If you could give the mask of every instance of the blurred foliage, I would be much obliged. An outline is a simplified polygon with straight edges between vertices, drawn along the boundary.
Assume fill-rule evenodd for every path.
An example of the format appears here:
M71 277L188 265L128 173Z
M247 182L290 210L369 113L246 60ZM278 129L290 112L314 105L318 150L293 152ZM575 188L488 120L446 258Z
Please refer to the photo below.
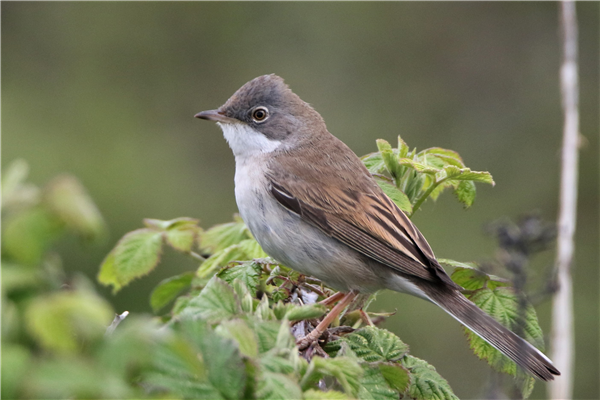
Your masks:
M2 2L2 168L16 158L26 158L32 167L31 181L41 185L60 171L71 171L86 185L111 228L111 241L97 247L81 246L73 234L54 242L66 272L81 271L91 278L117 238L135 229L148 214L167 220L185 214L201 220L204 228L227 220L235 210L233 191L233 159L217 128L200 126L192 117L196 112L217 107L243 83L264 73L278 73L323 115L330 130L360 155L371 151L376 137L394 140L398 135L422 149L436 145L457 150L475 169L493 171L497 189L481 186L467 219L453 202L425 202L414 218L438 256L463 260L485 260L494 250L494 244L479 232L486 221L536 208L548 220L557 214L559 153L562 123L558 77L560 54L557 4L540 2L450 3L391 2L371 3L299 3L139 2ZM599 3L579 1L577 8L579 24L582 146L574 274L576 347L575 398L600 398L598 322L599 265L598 161L598 93ZM482 393L472 380L484 380L488 370L460 344L464 333L453 320L423 301L406 296L383 292L371 308L404 310L383 325L410 343L412 352L436 365L461 398L480 398ZM147 296L160 280L194 269L198 260L178 255L168 244L160 257L168 268L160 268L109 299L116 310L151 311ZM549 251L530 264L534 280L553 259ZM542 328L548 327L550 306L542 303L537 310ZM544 386L538 384L531 397L544 398ZM32 277L20 275L14 278L26 286ZM440 349L450 340L458 345ZM108 296L109 290L101 287L98 292Z
M165 245L200 262L199 268L164 280L154 290L149 301L156 313L173 303L171 310L159 317L117 315L109 326L114 311L81 274L69 279L60 269L59 256L52 253L52 245L59 235L71 230L87 240L102 238L104 230L101 215L83 187L73 176L57 178L41 189L26 183L27 164L17 160L4 172L2 192L7 200L1 212L12 220L3 230L2 275L2 348L2 398L144 398L167 397L218 399L343 398L389 400L404 396L416 399L457 399L447 381L430 364L409 354L409 347L394 334L371 324L372 318L381 323L391 313L366 313L371 300L360 301L348 308L319 341L300 351L295 343L315 327L328 309L315 301L337 293L318 280L297 273L267 257L238 216L234 222L202 230L195 219L144 220L145 227L125 234L101 265L98 280L116 291L156 268ZM428 189L448 178L442 163L433 175L416 162L401 163L405 156L420 160L402 149L393 149L380 143L380 152L371 154L366 160L382 159L376 173L398 178L392 181L400 202L422 203L433 190ZM456 266L456 280L471 290L471 299L504 324L513 327L518 319L518 297L504 285L491 286L498 278L457 262L445 261ZM520 375L514 364L474 335L468 335L475 353L499 371L514 375L526 383L520 386L524 397L528 397L533 387L533 378ZM544 345L535 311L529 306L524 327L532 344ZM477 180L491 181L489 174L471 173L461 162L465 176ZM406 187L427 195L410 197L404 191ZM30 257L22 242L33 248L37 258ZM502 307L488 307L492 296ZM437 149L435 154L450 154L448 150ZM53 230L46 229L48 220L53 220ZM451 152L455 164L460 157ZM365 321L372 325L359 329Z

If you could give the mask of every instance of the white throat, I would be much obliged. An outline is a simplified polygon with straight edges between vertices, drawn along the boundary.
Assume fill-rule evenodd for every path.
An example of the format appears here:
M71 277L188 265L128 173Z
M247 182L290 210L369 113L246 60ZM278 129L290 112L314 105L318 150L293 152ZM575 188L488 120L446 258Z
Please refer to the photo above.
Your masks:
M273 152L283 143L281 141L271 140L258 131L243 123L221 123L216 123L221 127L224 136L233 152L236 159L242 159L256 155Z

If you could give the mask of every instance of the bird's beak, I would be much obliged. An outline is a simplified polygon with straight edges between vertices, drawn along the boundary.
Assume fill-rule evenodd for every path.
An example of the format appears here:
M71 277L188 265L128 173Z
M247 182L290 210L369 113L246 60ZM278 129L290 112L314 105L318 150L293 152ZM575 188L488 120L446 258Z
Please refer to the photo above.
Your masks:
M209 110L207 111L203 111L196 114L195 117L198 118L217 122L228 123L232 123L236 121L235 119L226 116L222 113L217 110Z

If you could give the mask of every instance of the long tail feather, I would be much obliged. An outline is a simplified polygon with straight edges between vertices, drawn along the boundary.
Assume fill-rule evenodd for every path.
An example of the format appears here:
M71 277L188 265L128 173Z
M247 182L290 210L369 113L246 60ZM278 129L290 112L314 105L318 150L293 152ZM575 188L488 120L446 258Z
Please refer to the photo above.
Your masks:
M532 345L502 325L475 305L458 291L454 290L446 290L442 291L434 291L428 294L431 300L480 337L509 358L522 368L543 381L553 380L555 375L560 375L560 373L548 358Z

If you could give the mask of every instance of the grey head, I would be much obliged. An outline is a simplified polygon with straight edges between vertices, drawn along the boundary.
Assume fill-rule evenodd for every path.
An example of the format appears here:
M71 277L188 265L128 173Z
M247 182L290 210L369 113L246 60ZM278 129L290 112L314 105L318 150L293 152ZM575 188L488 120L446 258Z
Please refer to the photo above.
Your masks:
M233 150L236 154L236 144L232 141L241 141L240 145L257 145L256 141L264 141L253 136L258 133L269 141L259 144L267 149L277 144L298 140L304 137L313 135L326 130L322 117L308 104L291 91L282 78L273 74L258 77L246 83L239 89L219 109L200 112L195 117L217 122L223 130L225 136ZM235 138L235 136L246 135L251 137L245 138ZM253 143L244 143L248 141Z

